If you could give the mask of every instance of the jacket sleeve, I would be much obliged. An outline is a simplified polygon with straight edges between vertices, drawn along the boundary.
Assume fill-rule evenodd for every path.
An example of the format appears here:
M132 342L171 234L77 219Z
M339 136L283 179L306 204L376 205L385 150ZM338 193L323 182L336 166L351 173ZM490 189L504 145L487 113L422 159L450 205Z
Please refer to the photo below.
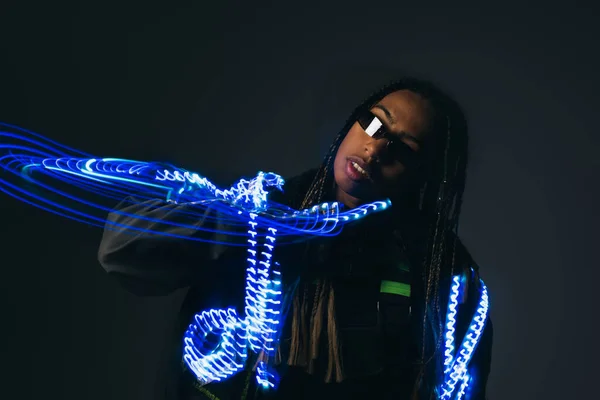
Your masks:
M130 197L122 201L113 211L109 213L98 252L98 259L103 268L129 291L140 296L165 295L179 288L209 284L222 277L226 277L225 264L217 262L228 246L212 243L226 239L219 232L219 216L215 208L207 208L200 218L193 219L190 215L198 214L198 209L193 204L174 204L159 200L139 202ZM185 237L202 240L185 240ZM243 236L237 236L241 243Z

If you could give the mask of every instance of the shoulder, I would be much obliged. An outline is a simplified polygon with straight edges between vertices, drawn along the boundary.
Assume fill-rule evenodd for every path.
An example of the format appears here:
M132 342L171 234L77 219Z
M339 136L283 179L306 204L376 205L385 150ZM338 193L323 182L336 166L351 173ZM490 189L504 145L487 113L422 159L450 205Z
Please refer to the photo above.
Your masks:
M472 256L468 248L462 239L457 235L453 231L448 236L449 250L453 251L453 255L456 269L471 269L478 273L479 267Z

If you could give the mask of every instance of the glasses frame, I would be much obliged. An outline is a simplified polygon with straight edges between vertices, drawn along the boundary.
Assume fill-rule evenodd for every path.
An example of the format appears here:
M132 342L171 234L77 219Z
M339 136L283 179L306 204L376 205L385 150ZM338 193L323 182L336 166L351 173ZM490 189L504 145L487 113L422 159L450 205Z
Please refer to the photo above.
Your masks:
M379 117L369 110L365 110L358 114L356 121L367 135L377 140L386 139L386 153L390 158L410 167L417 167L422 164L421 150L417 151L413 149L408 145L402 141L398 135L390 132L385 126ZM423 144L416 142L421 146Z

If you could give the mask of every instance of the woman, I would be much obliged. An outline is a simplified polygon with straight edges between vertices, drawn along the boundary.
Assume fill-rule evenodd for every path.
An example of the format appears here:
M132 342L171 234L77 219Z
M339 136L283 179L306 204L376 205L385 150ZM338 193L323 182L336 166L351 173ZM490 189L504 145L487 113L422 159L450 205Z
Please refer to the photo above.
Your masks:
M283 247L278 254L283 267L285 292L291 306L284 325L276 360L281 376L279 389L266 393L257 389L252 377L253 364L227 381L199 385L182 362L181 338L194 313L208 307L243 304L243 270L239 252L219 246L106 229L99 251L100 263L132 292L142 295L161 295L182 287L191 287L181 310L181 329L171 355L166 397L176 399L305 399L336 398L435 399L440 384L443 358L442 334L452 275L468 276L468 284L460 306L463 310L474 310L479 287L478 268L456 235L464 188L467 163L467 124L459 105L430 83L414 79L403 79L383 87L357 107L333 143L321 167L287 181L284 194L275 195L275 200L300 210L325 201L337 201L349 208L377 199L390 198L394 207L346 228L336 238L313 240L302 246ZM489 319L469 368L471 379L466 399L484 399L491 358L492 327ZM131 214L169 220L190 204L170 204L157 200L139 204L129 201L116 208ZM147 229L148 222L111 212L108 220ZM462 338L473 312L459 314L456 335ZM163 230L180 235L198 235L197 231L164 226ZM200 227L209 223L207 219L194 222ZM153 223L152 230L162 229Z

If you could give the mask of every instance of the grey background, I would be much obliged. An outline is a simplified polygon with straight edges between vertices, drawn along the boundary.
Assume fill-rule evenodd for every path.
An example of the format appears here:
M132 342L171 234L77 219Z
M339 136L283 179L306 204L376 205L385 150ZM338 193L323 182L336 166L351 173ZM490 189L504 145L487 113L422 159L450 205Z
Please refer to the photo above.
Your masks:
M472 138L471 159L460 234L479 263L491 293L495 338L489 398L493 400L596 398L599 351L596 301L599 182L598 88L597 10L583 4L562 7L498 4L480 7L379 1L373 4L348 2L307 3L247 2L129 2L124 3L94 2L3 2L0 8L0 121L22 126L73 147L102 156L169 161L226 183L259 170L271 170L287 176L317 165L353 107L385 79L408 73L434 80L456 96L468 113ZM183 292L162 298L135 298L109 280L95 258L101 231L50 215L3 195L1 234L2 378L0 397L8 399L151 399L160 350L169 334Z

